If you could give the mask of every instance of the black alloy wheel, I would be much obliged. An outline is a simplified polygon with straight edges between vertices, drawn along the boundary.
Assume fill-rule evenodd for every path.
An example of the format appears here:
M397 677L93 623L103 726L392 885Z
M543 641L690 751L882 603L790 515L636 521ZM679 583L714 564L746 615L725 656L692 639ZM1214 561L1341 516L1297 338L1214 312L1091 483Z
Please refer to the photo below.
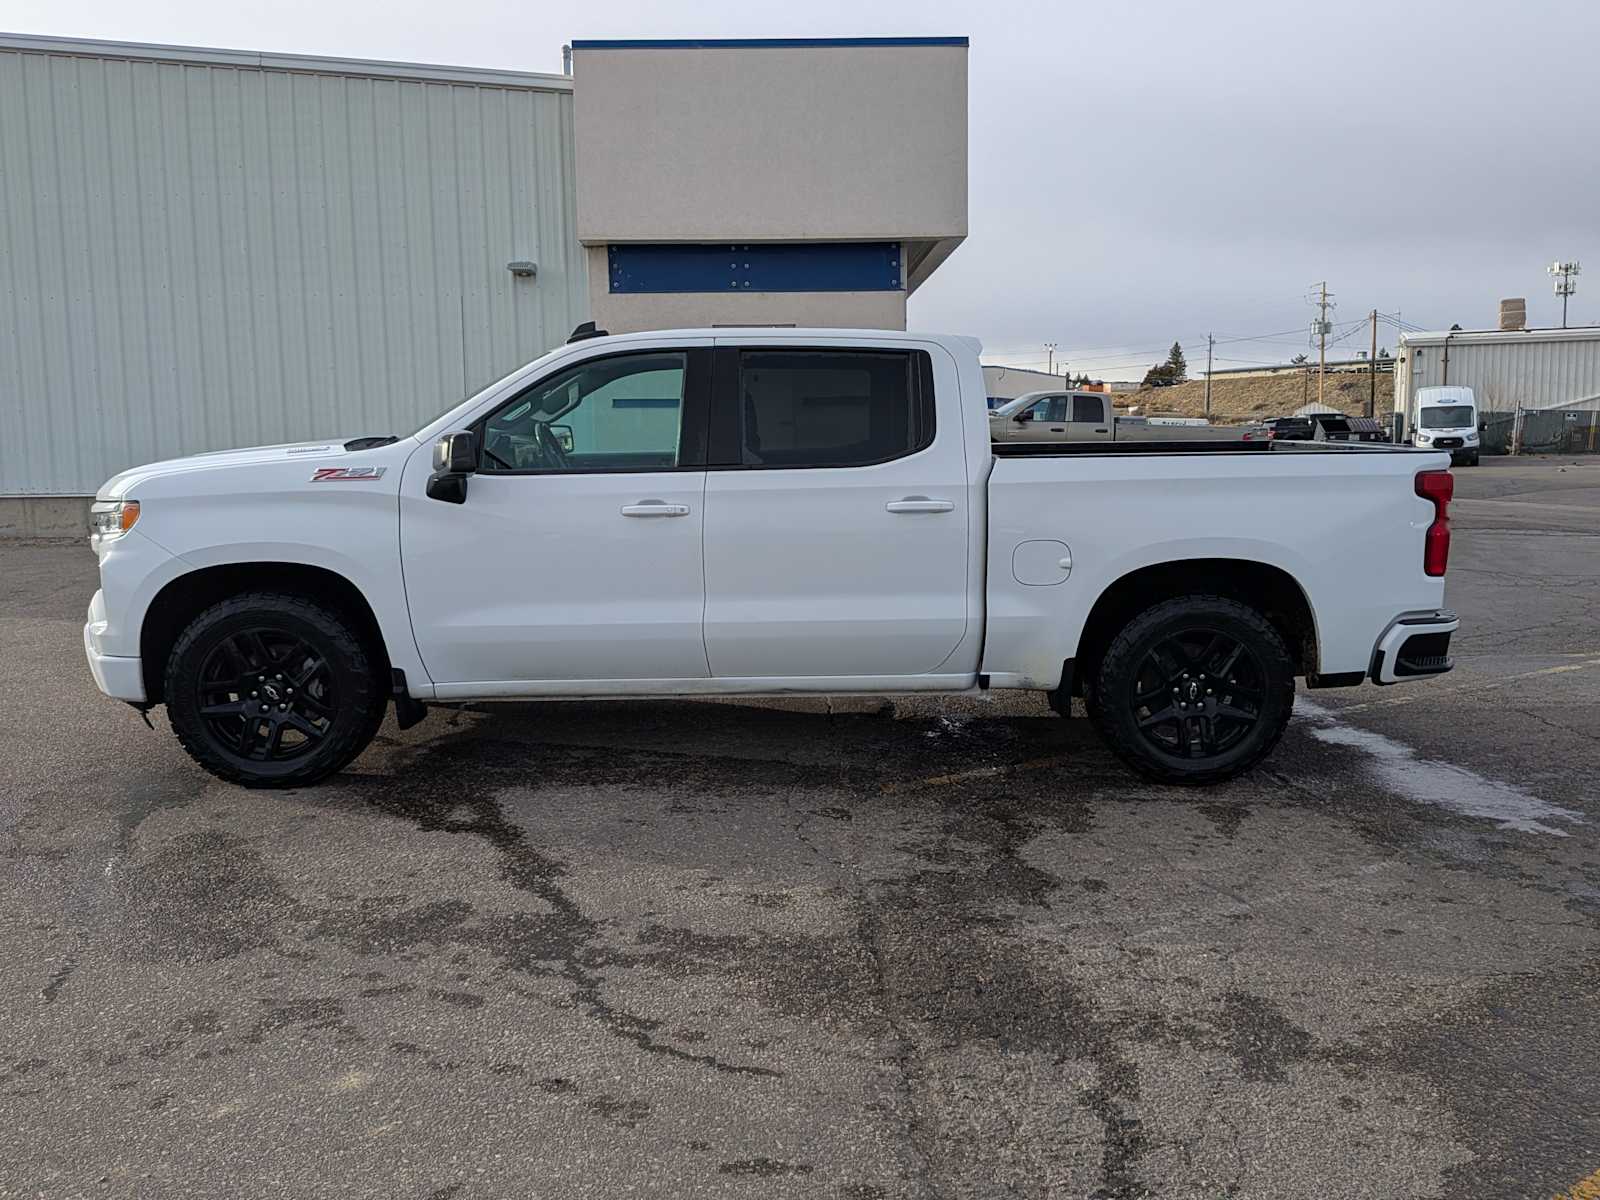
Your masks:
M1261 612L1239 601L1215 595L1189 595L1163 601L1134 616L1108 646L1096 669L1088 712L1108 746L1121 759L1143 775L1164 783L1209 784L1235 777L1259 763L1279 741L1293 708L1295 665L1282 636Z
M172 727L187 752L206 770L224 780L254 787L289 787L311 784L343 768L371 742L387 709L387 693L381 682L386 669L381 645L370 645L347 614L307 597L274 593L251 593L228 598L198 614L179 635L167 660L164 697Z
M291 759L308 753L331 732L338 701L332 671L319 650L306 639L280 628L257 626L223 637L204 659L197 683L199 712L214 740L239 757L258 761Z
M1241 639L1211 628L1188 628L1161 640L1148 649L1138 671L1129 703L1141 736L1159 752L1193 759L1210 758L1230 750L1248 737L1261 721L1265 678L1259 659Z

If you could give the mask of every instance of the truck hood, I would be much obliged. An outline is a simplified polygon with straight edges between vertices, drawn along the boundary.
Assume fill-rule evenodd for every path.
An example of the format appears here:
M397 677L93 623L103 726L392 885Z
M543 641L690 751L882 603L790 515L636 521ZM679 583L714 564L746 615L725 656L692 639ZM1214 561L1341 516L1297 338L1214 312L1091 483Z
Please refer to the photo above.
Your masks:
M101 486L96 495L96 500L115 500L124 498L133 487L144 481L191 472L267 465L291 461L318 461L347 457L359 463L370 448L347 450L345 442L353 439L330 439L322 441L303 442L203 453L131 467L114 476Z

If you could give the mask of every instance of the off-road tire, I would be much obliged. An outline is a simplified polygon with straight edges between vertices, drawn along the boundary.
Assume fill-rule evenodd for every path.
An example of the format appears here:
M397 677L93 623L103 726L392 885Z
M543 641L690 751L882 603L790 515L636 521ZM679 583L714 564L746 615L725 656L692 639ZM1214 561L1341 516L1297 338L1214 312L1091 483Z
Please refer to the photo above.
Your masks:
M226 781L255 788L289 788L313 784L341 770L368 746L381 724L387 704L378 651L366 644L348 617L338 611L303 596L264 592L237 595L209 607L193 619L176 639L165 667L165 702L172 729L185 750L203 769ZM254 630L278 631L315 649L325 663L335 702L320 740L296 756L276 761L243 757L228 746L201 712L201 670L225 640Z
M1133 617L1106 649L1093 682L1090 715L1106 744L1118 758L1145 777L1168 784L1203 785L1226 781L1251 769L1266 757L1280 740L1292 711L1295 692L1293 660L1282 636L1260 612L1238 601L1215 595L1188 595L1164 601ZM1142 667L1157 648L1178 637L1199 637L1203 634L1221 634L1248 649L1261 679L1255 724L1219 753L1189 758L1161 749L1141 729L1134 704ZM1201 688L1201 703L1210 702ZM1179 740L1185 726L1177 725Z

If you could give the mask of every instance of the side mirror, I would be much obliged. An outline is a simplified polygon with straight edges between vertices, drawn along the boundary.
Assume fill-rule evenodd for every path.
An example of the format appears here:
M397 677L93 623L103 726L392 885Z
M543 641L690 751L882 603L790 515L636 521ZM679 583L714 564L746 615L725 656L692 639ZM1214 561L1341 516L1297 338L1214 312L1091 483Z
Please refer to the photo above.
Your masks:
M1486 432L1488 427L1487 421L1479 423L1479 432Z
M1026 409L1016 414L1012 419L1018 423L1027 423L1033 419L1033 413L1031 409Z
M469 431L446 433L436 441L433 447L433 471L427 483L426 493L429 498L457 504L464 503L467 493L467 477L477 471L478 456L475 436Z
M563 451L570 454L574 451L575 442L572 428L567 425L554 424L547 426L548 431L553 435L557 443Z

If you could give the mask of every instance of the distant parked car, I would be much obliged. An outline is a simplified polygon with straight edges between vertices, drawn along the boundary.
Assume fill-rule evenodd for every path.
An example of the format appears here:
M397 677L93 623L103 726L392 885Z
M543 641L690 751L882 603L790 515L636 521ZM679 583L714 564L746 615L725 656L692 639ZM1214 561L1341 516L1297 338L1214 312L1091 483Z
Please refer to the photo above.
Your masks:
M1269 440L1313 441L1316 431L1314 422L1308 417L1291 416L1271 419L1263 423Z

